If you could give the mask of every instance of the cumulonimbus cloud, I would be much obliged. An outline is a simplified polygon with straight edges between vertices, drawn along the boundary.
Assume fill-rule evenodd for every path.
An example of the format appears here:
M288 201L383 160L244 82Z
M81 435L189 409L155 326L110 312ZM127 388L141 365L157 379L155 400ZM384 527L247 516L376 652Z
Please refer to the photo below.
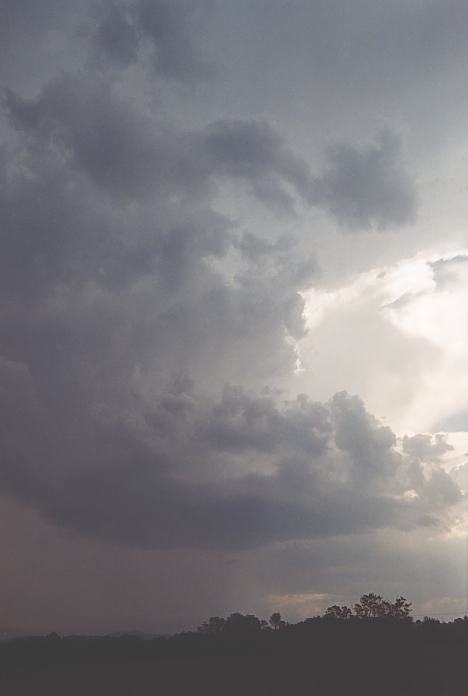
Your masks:
M6 416L1 475L4 490L33 506L58 524L98 538L139 546L216 546L246 548L286 539L307 538L391 526L405 529L443 522L448 510L460 500L460 491L434 460L426 472L410 452L399 452L394 434L368 414L360 400L340 393L324 405L301 397L284 404L279 396L261 394L265 385L281 383L295 367L294 340L305 330L299 291L315 266L294 247L242 230L216 209L218 187L224 178L242 186L272 211L293 212L296 200L326 207L345 226L384 226L409 220L414 202L398 160L397 143L387 134L364 152L343 145L330 153L326 171L314 179L307 164L271 125L258 119L219 119L191 132L173 126L164 111L151 114L107 75L83 70L49 80L35 96L23 96L14 90L5 92L3 130L8 136L0 171L0 279L4 299L0 308L2 411ZM139 59L137 41L153 40L160 79L187 76L189 62L172 54L175 16L167 3L139 3L111 7L92 40L123 63Z

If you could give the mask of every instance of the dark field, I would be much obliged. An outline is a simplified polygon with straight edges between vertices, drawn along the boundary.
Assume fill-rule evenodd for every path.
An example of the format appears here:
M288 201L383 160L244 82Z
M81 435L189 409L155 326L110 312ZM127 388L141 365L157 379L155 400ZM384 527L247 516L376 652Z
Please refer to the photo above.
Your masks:
M140 638L100 638L52 637L15 640L0 644L0 694L8 696L42 694L80 696L125 694L138 696L191 694L220 695L243 694L247 695L296 694L375 696L465 696L468 692L468 619L444 624L433 622L381 622L377 620L351 621L312 619L277 631L266 629L230 635L205 635L189 633L172 637L147 640Z

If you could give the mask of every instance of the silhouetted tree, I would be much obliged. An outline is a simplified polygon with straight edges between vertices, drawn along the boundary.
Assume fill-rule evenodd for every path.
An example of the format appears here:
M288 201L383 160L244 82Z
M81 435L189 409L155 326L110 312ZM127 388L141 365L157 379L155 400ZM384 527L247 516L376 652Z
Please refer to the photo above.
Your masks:
M248 614L244 615L240 613L232 613L226 620L225 630L231 633L242 634L250 633L259 631L264 627L265 623L252 614Z
M325 610L324 618L339 619L348 619L352 617L352 610L346 606L332 605Z
M361 597L359 603L355 604L354 610L355 614L358 618L381 618L404 619L408 618L412 607L411 603L403 597L398 597L393 603L383 599L380 595L370 593Z
M197 629L198 632L206 635L217 635L224 633L243 635L257 632L268 626L267 622L258 618L252 614L243 614L236 612L225 618L215 616L204 622ZM280 622L284 625L284 622Z
M359 602L355 604L354 609L355 615L359 618L380 618L387 614L389 610L389 602L387 602L379 595L372 593L362 595Z
M391 614L393 618L404 619L408 619L412 609L412 603L405 599L405 598L401 596L396 598L395 602L391 606Z
M211 617L207 622L203 622L198 628L198 632L202 633L207 634L215 635L221 633L226 627L226 620L223 618L215 616L217 617Z
M346 606L333 605L327 608L323 618L342 619L349 619L354 616L360 619L374 619L378 618L403 619L408 619L412 608L411 602L400 596L393 603L374 593L370 593L361 596L360 601L354 605L354 615L352 609Z
M274 612L270 617L269 619L269 623L274 630L278 630L286 625L286 622L281 618L281 614L279 612Z

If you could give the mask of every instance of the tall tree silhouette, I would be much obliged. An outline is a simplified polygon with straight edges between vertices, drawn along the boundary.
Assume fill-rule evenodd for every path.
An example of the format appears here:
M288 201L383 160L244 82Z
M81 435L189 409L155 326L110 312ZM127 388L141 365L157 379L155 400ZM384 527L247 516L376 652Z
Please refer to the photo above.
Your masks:
M361 596L360 600L354 606L354 614L352 609L346 606L333 605L327 608L324 617L335 619L349 619L353 617L361 619L380 619L384 618L404 620L409 618L412 608L412 604L408 600L401 596L396 598L394 602L387 601L381 596L374 593L369 593Z
M274 630L278 630L286 625L286 622L281 618L281 614L279 612L275 612L270 616L269 621L269 623Z

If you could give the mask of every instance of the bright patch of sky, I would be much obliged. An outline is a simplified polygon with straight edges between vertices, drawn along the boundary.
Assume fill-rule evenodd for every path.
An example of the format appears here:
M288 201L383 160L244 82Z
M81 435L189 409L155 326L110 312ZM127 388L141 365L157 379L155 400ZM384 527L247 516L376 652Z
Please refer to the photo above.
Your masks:
M400 433L456 429L449 426L449 419L468 408L468 326L466 304L468 288L468 251L464 249L443 256L429 250L386 267L381 267L359 275L350 283L331 292L313 288L302 293L306 301L305 314L308 334L300 346L303 372L300 376L302 384L323 399L341 387L360 394L373 412L384 418ZM414 365L416 371L410 376L406 376L405 363Z

